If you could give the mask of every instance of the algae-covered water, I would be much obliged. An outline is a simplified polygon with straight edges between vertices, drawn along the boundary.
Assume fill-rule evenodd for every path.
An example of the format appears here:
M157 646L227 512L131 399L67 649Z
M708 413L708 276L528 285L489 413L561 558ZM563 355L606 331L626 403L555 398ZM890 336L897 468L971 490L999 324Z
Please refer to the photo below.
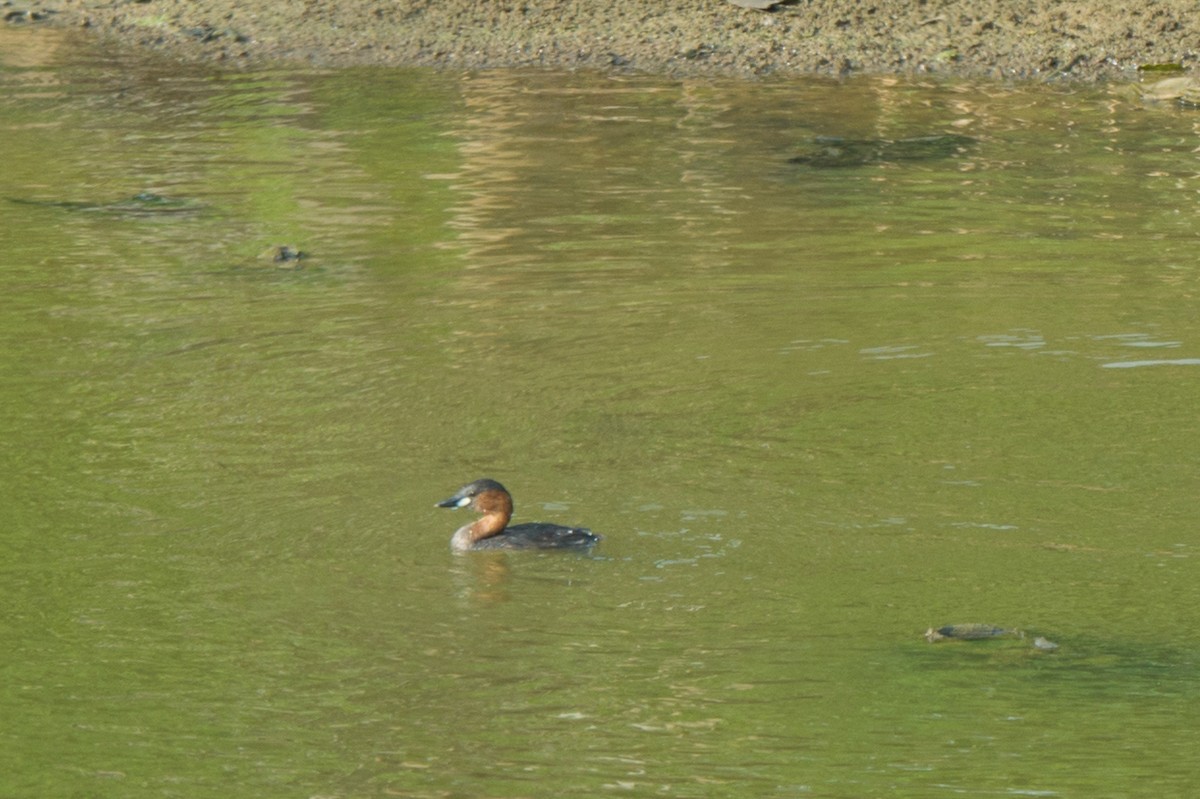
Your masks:
M1099 88L868 79L731 82L528 72L286 71L228 74L55 48L49 31L24 50L1 38L0 304L0 526L6 598L0 794L16 796L676 796L1187 795L1197 789L1197 475L1199 366L1196 114ZM451 554L447 538L466 516L432 506L478 476L498 478L516 495L517 519L588 525L606 537L591 556ZM925 628L961 621L1017 627L1060 644L1045 652L1019 640L925 643ZM793 159L831 141L874 141L862 163L833 166ZM955 136L953 147L898 158L894 141ZM307 257L273 261L282 244Z

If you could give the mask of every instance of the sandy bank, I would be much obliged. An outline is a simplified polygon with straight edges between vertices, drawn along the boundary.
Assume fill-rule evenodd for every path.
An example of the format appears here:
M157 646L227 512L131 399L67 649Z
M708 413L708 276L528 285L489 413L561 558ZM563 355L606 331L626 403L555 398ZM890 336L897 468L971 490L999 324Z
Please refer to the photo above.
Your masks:
M251 66L283 61L323 65L434 65L467 68L538 65L565 68L628 69L666 74L881 73L1094 78L1133 74L1140 64L1175 62L1191 68L1200 57L1200 20L1194 1L1166 0L1125 5L1045 0L984 0L967 4L945 0L788 0L770 12L739 8L724 0L315 0L5 0L6 25L45 24L84 29L130 46L155 48L177 57Z

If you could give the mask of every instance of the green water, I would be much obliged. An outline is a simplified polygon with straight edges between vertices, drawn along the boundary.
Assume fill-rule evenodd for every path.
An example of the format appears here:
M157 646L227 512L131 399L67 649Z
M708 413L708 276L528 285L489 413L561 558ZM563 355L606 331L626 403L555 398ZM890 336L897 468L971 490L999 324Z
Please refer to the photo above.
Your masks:
M6 604L0 697L0 796L547 797L1187 796L1200 789L1196 540L1200 343L1196 112L1137 104L1117 88L896 81L678 82L638 76L390 71L216 73L81 48L46 32L0 29L0 408L0 536ZM468 517L433 505L480 475L502 480L516 495L517 519L586 524L606 536L593 556L451 554L447 538ZM975 142L952 156L821 170L787 161L816 136L895 139L931 134L968 135ZM1019 642L925 643L925 628L955 622L993 622L1053 638L1054 653ZM182 205L130 210L129 199L147 191ZM286 243L310 257L277 265L268 251Z

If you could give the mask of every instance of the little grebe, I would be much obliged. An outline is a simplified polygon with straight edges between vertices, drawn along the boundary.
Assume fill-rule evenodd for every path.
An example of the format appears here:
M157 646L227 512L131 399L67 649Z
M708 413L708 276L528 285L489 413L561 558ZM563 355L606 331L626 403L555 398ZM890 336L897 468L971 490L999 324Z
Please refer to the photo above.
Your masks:
M451 540L451 548L460 551L494 549L587 549L600 541L601 537L584 528L568 527L545 523L530 523L508 526L513 513L512 497L504 486L494 480L481 478L463 487L453 497L437 503L437 507L450 508L468 507L484 515L474 522L457 529Z

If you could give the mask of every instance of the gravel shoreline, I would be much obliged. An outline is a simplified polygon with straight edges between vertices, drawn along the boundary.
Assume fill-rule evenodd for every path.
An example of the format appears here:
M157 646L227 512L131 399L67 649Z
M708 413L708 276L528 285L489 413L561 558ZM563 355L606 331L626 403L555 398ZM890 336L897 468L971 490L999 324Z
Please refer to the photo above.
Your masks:
M358 65L425 65L469 69L522 66L624 70L673 75L847 74L852 73L1094 79L1136 75L1139 65L1174 63L1190 69L1200 60L1200 18L1193 0L1152 0L1128 6L1047 0L985 0L968 4L946 0L785 0L771 12L741 8L725 0L340 0L106 0L5 0L0 5L7 25L45 25L83 29L128 47L149 48L177 58L251 67L283 62L332 67Z

